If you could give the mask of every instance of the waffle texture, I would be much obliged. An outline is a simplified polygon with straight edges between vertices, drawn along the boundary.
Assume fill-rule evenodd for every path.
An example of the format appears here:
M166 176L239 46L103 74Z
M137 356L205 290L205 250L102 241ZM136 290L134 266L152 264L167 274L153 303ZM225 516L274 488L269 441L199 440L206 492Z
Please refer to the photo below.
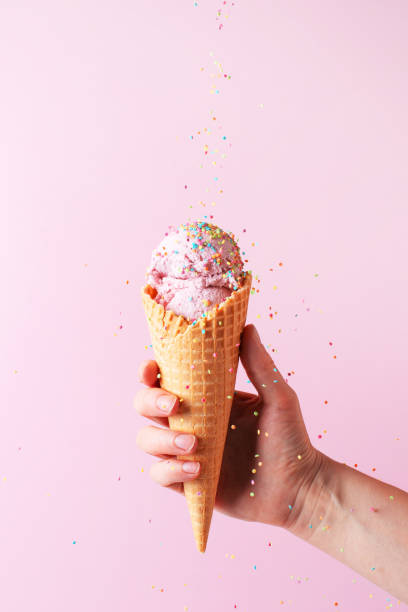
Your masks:
M180 398L180 408L175 416L169 418L170 429L193 434L199 439L196 454L177 458L199 461L202 467L198 479L184 483L184 490L190 514L195 539L199 552L205 552L215 500L234 391L238 364L240 337L245 324L252 279L248 272L241 287L194 325L181 316L176 315L155 301L156 290L147 284L142 290L142 299L149 326L154 352L160 371L160 386Z

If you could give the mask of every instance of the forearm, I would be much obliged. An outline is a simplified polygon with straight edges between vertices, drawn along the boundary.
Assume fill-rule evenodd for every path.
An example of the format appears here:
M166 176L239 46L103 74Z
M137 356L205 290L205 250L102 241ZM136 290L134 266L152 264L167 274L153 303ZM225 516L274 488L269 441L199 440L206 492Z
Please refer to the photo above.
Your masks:
M321 468L312 482L301 490L293 508L293 516L288 528L293 533L341 561L404 602L408 603L408 494L397 488L372 478L324 456Z

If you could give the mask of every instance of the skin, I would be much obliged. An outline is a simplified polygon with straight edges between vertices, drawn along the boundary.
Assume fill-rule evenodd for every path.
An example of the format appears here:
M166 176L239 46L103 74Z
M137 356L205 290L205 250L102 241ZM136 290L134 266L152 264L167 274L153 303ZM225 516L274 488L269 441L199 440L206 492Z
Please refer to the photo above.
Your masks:
M239 391L235 393L217 493L216 509L233 517L282 527L341 561L403 601L408 602L408 493L365 475L327 457L312 446L302 416L296 393L284 380L261 341L254 325L248 325L243 333L239 357L258 394L254 395ZM146 361L139 367L139 379L147 386L136 394L135 405L138 412L161 426L147 426L139 431L136 442L142 450L161 459L151 467L150 476L160 485L182 492L184 482L198 477L200 464L190 461L178 461L175 456L193 454L199 441L192 435L186 441L188 449L177 447L178 432L170 431L167 416L176 413L179 406L178 399L157 386L158 367L155 361Z

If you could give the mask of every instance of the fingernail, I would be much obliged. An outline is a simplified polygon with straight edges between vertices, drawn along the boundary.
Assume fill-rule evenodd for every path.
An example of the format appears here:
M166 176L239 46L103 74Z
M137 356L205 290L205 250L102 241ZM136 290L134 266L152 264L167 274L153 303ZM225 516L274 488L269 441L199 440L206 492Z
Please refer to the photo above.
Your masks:
M163 395L159 396L156 403L159 410L166 414L169 414L173 407L175 403L175 398L169 395Z
M193 435L187 434L180 434L175 438L174 442L176 446L183 450L188 451L193 447L195 441L195 437Z
M182 468L183 472L193 474L197 473L201 465L197 462L189 461L183 463Z

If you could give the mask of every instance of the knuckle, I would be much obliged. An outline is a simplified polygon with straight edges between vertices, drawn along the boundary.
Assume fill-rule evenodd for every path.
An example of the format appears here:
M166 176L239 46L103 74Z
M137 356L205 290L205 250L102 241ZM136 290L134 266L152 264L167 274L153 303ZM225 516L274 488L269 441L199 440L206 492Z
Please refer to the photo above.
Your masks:
M149 475L151 479L155 482L158 482L157 473L157 467L156 469L157 464L153 464L150 468L149 471Z
M141 429L143 430L139 430L136 436L136 445L140 448L142 449L143 444L142 443L143 438L145 429Z
M172 473L169 470L171 462L168 460L163 460L165 461L160 461L152 465L150 469L150 477L158 484L165 487L172 483L173 481L170 475Z
M277 408L282 410L286 410L292 408L298 401L297 395L294 390L287 386L285 386L279 390L276 396L275 400Z
M138 374L140 379L142 379L146 369L148 368L151 362L150 360L143 360L140 364L138 368Z
M136 411L140 414L143 414L143 408L145 396L145 390L142 390L138 391L134 398L134 407Z
M286 401L292 405L298 404L298 397L295 391L288 385L286 385Z

